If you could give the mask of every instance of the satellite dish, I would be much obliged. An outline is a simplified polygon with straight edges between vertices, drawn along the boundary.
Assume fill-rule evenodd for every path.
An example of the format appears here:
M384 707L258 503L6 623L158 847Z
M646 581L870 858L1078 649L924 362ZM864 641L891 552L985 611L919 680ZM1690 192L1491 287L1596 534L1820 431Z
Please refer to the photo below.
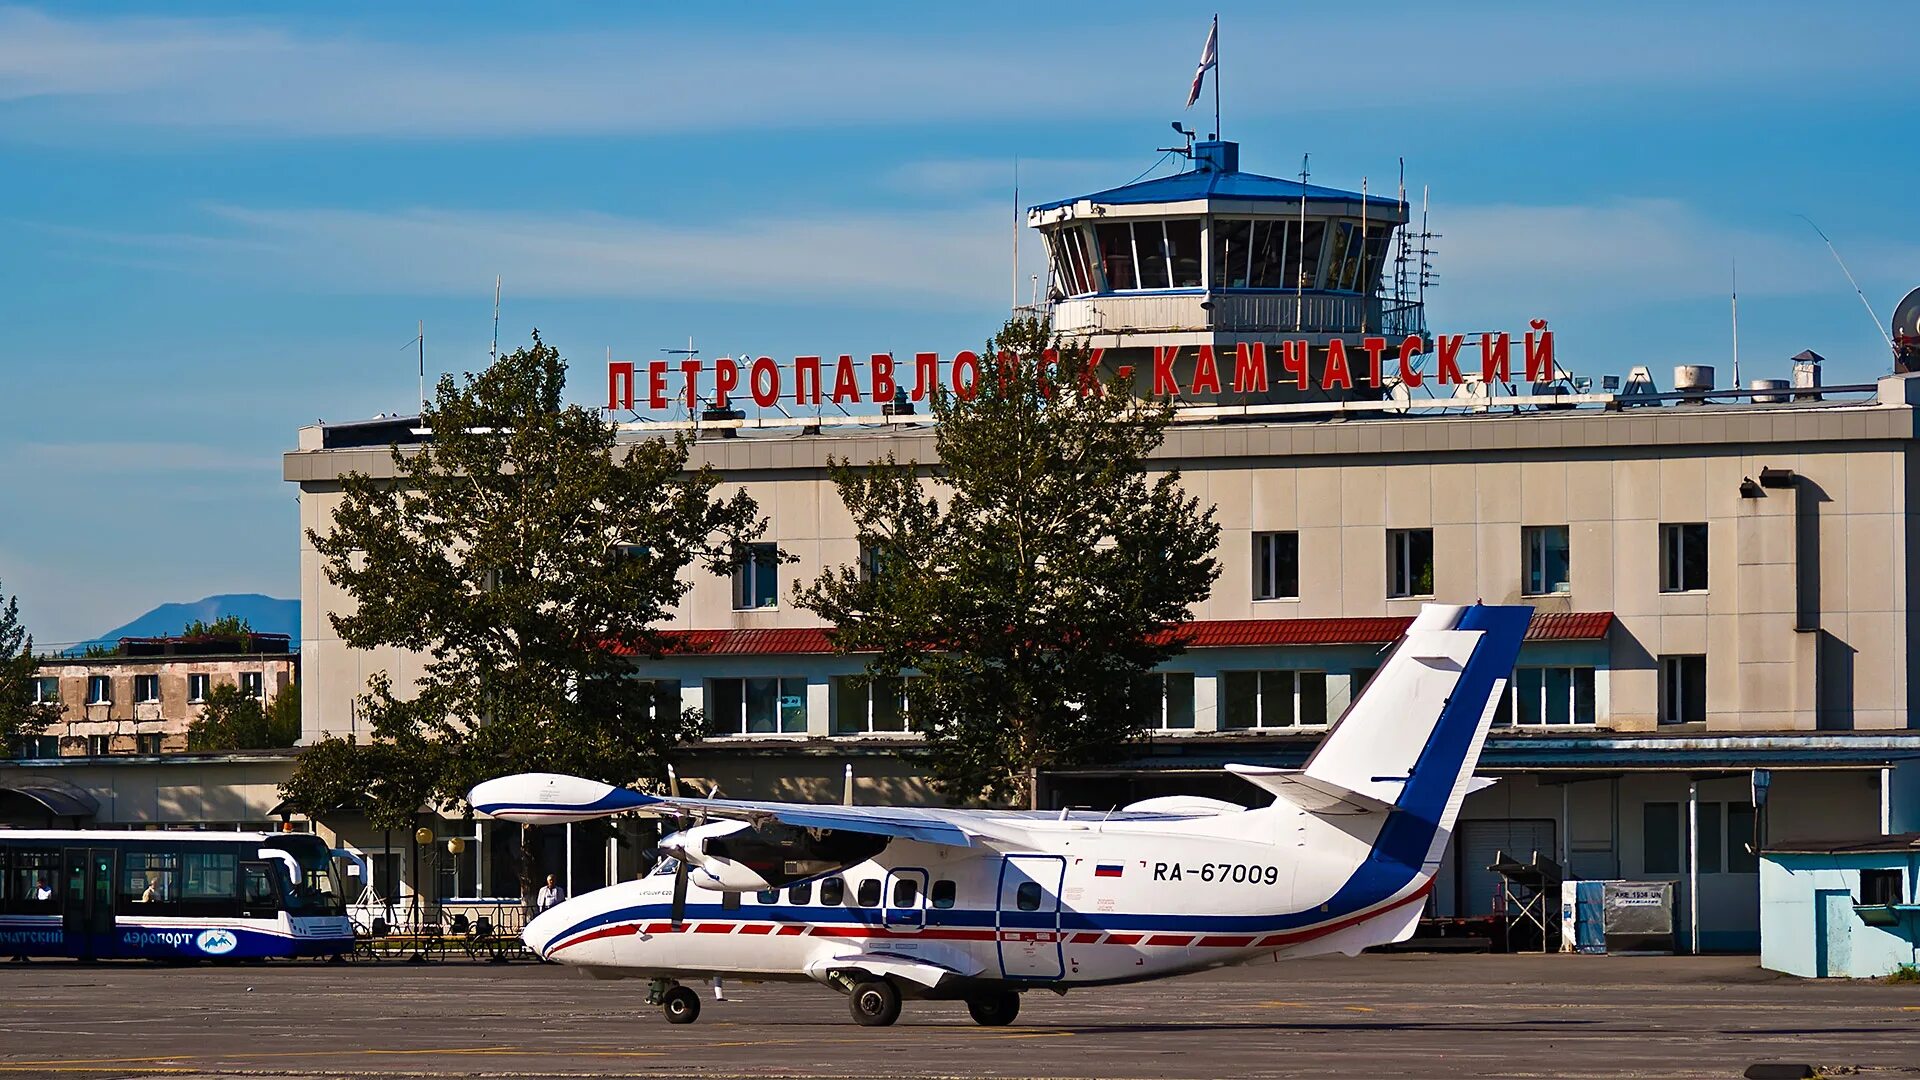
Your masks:
M1906 372L1920 370L1920 288L1915 288L1906 295L1895 308L1891 323L1892 338L1897 371Z
M1486 412L1490 404L1489 384L1478 378L1470 378L1455 386L1452 396L1454 403L1465 406L1472 412Z

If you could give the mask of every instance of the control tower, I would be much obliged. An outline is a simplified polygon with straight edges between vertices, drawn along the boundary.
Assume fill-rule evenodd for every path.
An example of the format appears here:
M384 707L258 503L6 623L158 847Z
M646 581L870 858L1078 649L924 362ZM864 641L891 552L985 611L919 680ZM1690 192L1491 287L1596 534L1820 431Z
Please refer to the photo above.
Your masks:
M1321 399L1329 393L1296 390L1279 368L1281 342L1308 342L1315 388L1330 342L1340 339L1348 356L1358 356L1365 338L1381 336L1397 347L1408 334L1426 335L1420 302L1382 295L1382 274L1396 230L1408 224L1407 210L1399 201L1240 171L1238 143L1227 141L1194 142L1187 171L1029 208L1028 221L1045 239L1049 264L1049 312L1054 332L1069 341L1105 350L1104 366L1132 365L1137 382L1151 369L1154 348L1179 347L1175 365L1184 388L1202 345L1229 364L1239 344L1265 344L1272 391L1253 395L1224 392L1217 399L1224 403ZM1364 387L1331 396L1375 393Z

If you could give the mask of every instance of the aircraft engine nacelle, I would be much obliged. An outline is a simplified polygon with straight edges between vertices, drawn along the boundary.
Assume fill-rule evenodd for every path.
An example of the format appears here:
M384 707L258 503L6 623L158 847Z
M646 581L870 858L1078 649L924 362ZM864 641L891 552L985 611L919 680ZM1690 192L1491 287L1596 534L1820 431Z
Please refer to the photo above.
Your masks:
M889 838L873 834L791 827L777 822L752 823L726 820L702 825L663 839L659 848L700 871L701 885L725 891L754 892L776 888L865 861L884 849Z

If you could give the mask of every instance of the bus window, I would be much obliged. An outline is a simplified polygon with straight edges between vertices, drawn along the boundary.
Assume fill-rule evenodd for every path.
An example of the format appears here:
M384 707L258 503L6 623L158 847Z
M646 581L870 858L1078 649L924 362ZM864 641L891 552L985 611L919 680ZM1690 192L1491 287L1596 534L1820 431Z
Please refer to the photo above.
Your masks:
M4 898L0 903L0 911L12 914L52 913L59 910L59 855L57 851L15 848L5 853L8 861L4 887L0 891Z
M121 866L121 882L119 890L119 910L124 911L168 905L179 897L179 856L176 852L130 849L124 853Z
M267 839L266 848L289 853L300 868L300 880L293 883L285 904L289 912L311 916L337 916L345 913L344 891L330 850L324 842L310 834L290 834Z
M280 887L267 863L259 862L245 862L240 864L242 915L251 918L272 917L279 911Z

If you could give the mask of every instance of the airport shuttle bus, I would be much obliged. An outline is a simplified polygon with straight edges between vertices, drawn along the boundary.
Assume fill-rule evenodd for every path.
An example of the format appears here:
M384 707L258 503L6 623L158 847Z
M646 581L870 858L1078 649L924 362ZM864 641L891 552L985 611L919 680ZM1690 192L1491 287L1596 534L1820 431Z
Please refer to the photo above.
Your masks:
M226 832L25 830L0 829L0 957L142 958L164 960L239 959L335 955L350 951L355 940L331 850L314 835Z

